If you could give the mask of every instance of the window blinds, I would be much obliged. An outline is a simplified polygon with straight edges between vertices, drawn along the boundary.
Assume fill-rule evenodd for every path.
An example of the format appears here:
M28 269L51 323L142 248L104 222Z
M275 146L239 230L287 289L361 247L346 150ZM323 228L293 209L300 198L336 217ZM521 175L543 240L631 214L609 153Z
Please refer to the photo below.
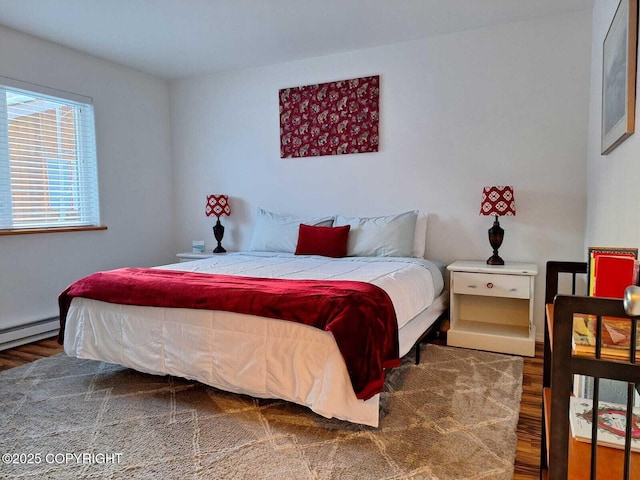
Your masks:
M100 224L93 106L89 100L85 102L41 92L51 90L43 87L33 90L0 83L0 230L14 230L65 227L96 226ZM80 97L69 93L66 97Z

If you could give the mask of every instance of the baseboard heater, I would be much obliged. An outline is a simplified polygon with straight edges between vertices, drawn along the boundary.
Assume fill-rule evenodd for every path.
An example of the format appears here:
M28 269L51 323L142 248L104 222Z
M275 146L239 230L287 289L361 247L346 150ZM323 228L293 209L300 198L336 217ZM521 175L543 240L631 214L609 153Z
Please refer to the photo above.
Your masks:
M21 345L52 337L57 335L60 325L59 316L46 319L27 324L0 330L0 351L15 347Z

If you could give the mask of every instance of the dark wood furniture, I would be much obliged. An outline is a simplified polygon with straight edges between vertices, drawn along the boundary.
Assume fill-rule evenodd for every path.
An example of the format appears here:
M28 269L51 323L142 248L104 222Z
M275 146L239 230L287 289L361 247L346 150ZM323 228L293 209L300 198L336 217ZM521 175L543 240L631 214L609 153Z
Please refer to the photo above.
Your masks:
M588 270L586 262L571 262L549 261L546 265L545 290L545 305L552 305L557 294L561 292L560 285L562 280L564 286L568 289L564 292L573 295L577 293L586 293L587 289L587 276ZM550 320L548 314L545 309L544 336L544 342L543 383L543 391L551 387L551 341L550 337L551 333L549 327ZM548 470L548 465L547 442L548 434L545 419L544 396L542 405L541 446L540 473L541 478L545 477ZM567 285L570 278L570 287Z
M545 289L545 305L549 305L553 304L555 298L558 293L567 293L573 295L580 293L586 293L587 283L587 275L588 271L586 262L569 262L549 261L546 266ZM549 337L550 333L547 319L544 326L544 359L551 359L551 343ZM549 387L551 380L551 362L545 361L543 367L543 387ZM564 280L571 280L570 290L562 292L560 288L560 283ZM578 285L580 281L582 285Z
M627 436L625 449L621 449L599 446L595 442L589 443L579 442L571 437L569 425L569 405L574 375L578 374L594 377L594 405L598 402L598 387L600 377L627 382L627 411L631 411L634 384L640 384L640 364L636 363L636 349L629 349L629 358L624 361L602 358L602 317L624 318L630 320L632 333L631 346L636 344L635 336L637 319L629 317L625 312L622 300L580 296L575 295L577 276L586 273L586 264L579 262L547 262L547 291L545 297L547 303L545 329L545 361L543 376L543 402L541 454L541 477L553 480L580 479L640 479L640 454L630 452L630 427ZM595 354L591 356L578 356L572 351L573 322L575 314L592 315L597 319L597 329ZM567 273L572 276L572 295L558 295L558 278L561 273ZM597 428L591 434L597 438Z

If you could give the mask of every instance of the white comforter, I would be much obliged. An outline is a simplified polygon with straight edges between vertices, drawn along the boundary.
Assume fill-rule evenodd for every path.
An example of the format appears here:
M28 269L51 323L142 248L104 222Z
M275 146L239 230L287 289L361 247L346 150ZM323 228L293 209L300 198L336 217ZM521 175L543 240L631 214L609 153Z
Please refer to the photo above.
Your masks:
M344 362L331 334L306 325L227 312L118 305L75 297L68 312L64 342L66 354L82 358L88 358L121 364L142 371L155 374L169 374L197 380L221 389L264 398L280 398L307 406L319 414L374 426L378 425L379 394L364 402L355 397ZM230 274L255 277L353 280L369 282L383 288L392 299L400 329L426 309L443 290L443 279L440 266L426 260L403 258L364 258L354 257L335 259L323 257L251 252L223 255L197 261L162 266L157 268L205 273ZM417 341L413 334L405 343ZM409 348L401 345L401 354Z
M269 278L329 280L353 280L371 283L385 290L393 302L400 328L419 313L430 305L443 288L443 281L437 265L430 261L421 259L389 257L348 257L336 259L318 256L303 256L284 253L257 252L223 255L192 262L187 262L158 267L163 269Z

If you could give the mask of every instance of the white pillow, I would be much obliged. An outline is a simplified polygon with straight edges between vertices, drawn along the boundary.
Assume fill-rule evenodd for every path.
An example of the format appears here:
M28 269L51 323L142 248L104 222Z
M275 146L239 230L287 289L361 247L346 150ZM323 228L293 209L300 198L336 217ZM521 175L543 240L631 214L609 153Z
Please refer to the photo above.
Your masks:
M413 256L417 258L425 258L426 248L427 227L428 215L420 212L417 217L415 231L413 251Z
M378 256L401 257L411 257L414 253L414 243L417 215L417 211L411 211L400 214L376 217L345 217L340 215L336 216L334 226L350 225L349 237L347 251L347 256Z
M302 218L274 213L258 208L257 215L248 251L255 251L284 252L294 253L298 242L299 227L302 222L307 225L322 226L332 226L334 218L333 216L306 218Z

